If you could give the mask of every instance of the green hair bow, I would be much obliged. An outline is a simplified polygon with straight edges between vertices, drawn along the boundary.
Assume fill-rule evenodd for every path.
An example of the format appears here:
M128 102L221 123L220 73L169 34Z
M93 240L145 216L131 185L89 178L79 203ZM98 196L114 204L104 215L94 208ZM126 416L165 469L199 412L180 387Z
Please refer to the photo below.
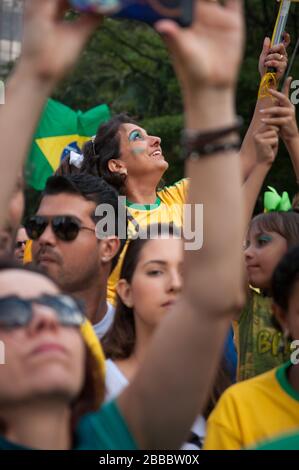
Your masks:
M266 212L277 211L282 211L286 212L292 209L292 205L288 194L286 191L283 192L281 197L278 193L273 187L267 186L270 191L266 191L264 194L264 211Z

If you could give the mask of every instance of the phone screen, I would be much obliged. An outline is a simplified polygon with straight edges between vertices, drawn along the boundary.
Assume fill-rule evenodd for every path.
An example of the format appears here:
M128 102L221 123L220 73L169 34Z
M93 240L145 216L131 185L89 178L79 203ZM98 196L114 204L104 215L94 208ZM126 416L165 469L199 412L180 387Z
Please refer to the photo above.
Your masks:
M152 24L161 19L169 18L177 22L183 26L189 26L192 22L193 4L193 0L71 0L71 4L76 8L80 10L95 12L114 17L129 18L146 22L147 23Z

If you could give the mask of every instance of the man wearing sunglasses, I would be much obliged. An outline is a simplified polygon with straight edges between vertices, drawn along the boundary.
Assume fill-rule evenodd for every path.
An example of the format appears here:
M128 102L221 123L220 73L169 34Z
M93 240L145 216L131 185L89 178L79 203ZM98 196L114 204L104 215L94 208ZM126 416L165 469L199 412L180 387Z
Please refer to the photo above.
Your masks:
M88 175L78 175L68 177L54 176L49 178L36 215L29 219L25 224L28 236L33 240L32 249L33 262L50 275L56 282L63 292L73 295L85 303L87 317L94 326L97 335L100 339L109 328L114 318L114 308L106 302L107 281L121 247L121 243L116 233L99 240L95 234L96 225L100 218L95 216L96 206L103 204L109 204L114 215L116 231L118 226L118 193L102 179Z

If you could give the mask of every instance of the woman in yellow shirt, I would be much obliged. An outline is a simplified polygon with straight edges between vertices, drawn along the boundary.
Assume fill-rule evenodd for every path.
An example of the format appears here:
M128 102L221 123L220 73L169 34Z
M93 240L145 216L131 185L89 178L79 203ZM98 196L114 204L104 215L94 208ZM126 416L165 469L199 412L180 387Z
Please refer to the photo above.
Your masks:
M233 450L254 445L265 440L295 431L299 426L299 290L299 245L286 254L274 272L272 283L272 291L274 302L274 313L282 328L284 335L297 340L292 342L291 352L289 356L289 361L281 366L259 376L232 386L224 392L215 409L209 417L205 445L205 449L219 449Z
M160 182L169 165L164 157L159 137L148 135L147 131L141 127L126 114L121 114L114 117L100 127L96 136L84 146L84 158L81 171L104 177L106 181L115 187L121 195L126 196L126 203L128 219L128 238L130 238L140 230L151 224L166 223L174 223L177 227L181 227L183 222L183 205L186 199L187 187L187 179L183 179L172 186L157 190ZM107 295L110 303L115 304L116 286L118 280L123 259L126 249L124 249L114 270L109 279Z

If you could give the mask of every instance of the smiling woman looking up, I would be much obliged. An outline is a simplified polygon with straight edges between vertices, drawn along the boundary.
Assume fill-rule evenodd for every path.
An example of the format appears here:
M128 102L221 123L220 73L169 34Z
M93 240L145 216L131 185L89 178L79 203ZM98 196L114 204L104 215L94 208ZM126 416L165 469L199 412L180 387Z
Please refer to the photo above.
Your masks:
M128 234L129 238L134 234L150 224L167 223L174 223L177 227L181 227L183 223L183 206L186 201L188 183L187 179L183 179L172 186L159 190L158 185L169 166L163 154L160 138L150 135L125 113L116 116L100 127L97 134L93 140L87 143L84 149L84 156L82 171L101 176L118 190L122 195L126 196L126 202L128 213ZM118 281L125 249L115 269L110 277L108 287L108 301L115 305L116 293L116 285Z

